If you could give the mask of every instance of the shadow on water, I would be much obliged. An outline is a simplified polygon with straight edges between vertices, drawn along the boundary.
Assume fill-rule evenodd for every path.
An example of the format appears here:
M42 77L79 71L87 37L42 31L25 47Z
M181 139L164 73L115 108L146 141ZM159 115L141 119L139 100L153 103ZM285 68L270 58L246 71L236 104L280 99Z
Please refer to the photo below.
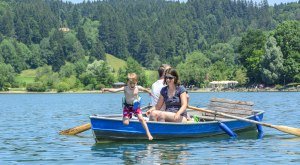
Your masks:
M124 164L141 164L139 163L148 164L153 164L157 163L162 164L166 163L169 164L187 164L187 157L193 157L194 152L198 152L202 148L205 146L215 146L218 144L229 144L234 142L243 141L254 141L258 140L256 131L251 130L246 132L238 133L238 138L231 138L226 134L208 137L198 138L183 138L179 139L157 140L150 141L146 140L114 141L103 141L99 143L95 143L91 148L93 152L93 156L98 157L109 157L113 156L118 158L123 161Z

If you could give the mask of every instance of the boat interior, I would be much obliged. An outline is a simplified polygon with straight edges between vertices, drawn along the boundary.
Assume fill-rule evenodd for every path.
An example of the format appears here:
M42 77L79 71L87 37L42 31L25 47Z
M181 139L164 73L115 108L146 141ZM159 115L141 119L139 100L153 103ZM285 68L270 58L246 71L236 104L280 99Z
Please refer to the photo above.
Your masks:
M254 103L245 101L238 101L225 99L217 98L212 98L209 103L206 109L211 110L215 112L219 112L228 114L233 116L244 117L249 117L261 111L253 110L253 107ZM203 112L197 111L191 109L187 109L188 115L188 122L201 122L216 121L220 121L233 120L230 118L226 117L212 113ZM122 120L122 116L120 114L118 115L101 115L101 117L107 118L111 119ZM144 119L148 121L148 117L147 117L145 112L143 113ZM143 110L145 111L150 107L144 107ZM139 120L135 117L133 117L132 120Z

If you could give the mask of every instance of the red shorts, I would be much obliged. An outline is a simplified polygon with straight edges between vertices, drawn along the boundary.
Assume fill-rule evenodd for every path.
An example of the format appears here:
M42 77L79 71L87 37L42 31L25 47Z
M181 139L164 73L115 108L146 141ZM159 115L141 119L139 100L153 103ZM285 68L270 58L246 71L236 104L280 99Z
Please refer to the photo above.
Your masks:
M131 119L132 118L132 114L136 115L137 117L138 114L142 114L142 112L140 108L139 108L135 111L134 112L133 106L124 106L123 111L123 119L125 117Z

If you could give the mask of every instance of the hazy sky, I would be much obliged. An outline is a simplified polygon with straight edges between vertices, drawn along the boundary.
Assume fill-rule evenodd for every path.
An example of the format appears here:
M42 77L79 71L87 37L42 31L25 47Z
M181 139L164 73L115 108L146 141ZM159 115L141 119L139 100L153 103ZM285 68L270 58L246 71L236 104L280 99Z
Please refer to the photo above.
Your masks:
M299 0L268 0L269 4L270 5L274 5L276 3L277 4L289 2L296 2ZM82 2L85 0L63 0L66 1L72 1L70 2L77 3ZM253 0L253 2L261 2L261 0ZM188 1L186 0L180 0L183 1ZM94 0L90 0L92 1Z

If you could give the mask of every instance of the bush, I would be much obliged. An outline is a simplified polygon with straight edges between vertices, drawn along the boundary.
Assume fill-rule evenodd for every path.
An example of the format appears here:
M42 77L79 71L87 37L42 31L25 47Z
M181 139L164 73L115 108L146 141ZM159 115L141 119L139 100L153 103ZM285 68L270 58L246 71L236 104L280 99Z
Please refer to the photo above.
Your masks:
M94 90L94 85L92 84L88 84L88 85L84 87L84 90Z
M7 82L5 82L3 86L4 91L9 91L9 88L11 88L11 84Z
M106 87L104 86L106 85L100 84L96 86L95 90L99 90Z
M65 82L60 82L59 84L58 82L57 88L57 92L64 92L70 90L70 88L69 84L68 84Z
M276 86L275 84L275 89L280 90L284 87L283 86L279 84L277 84Z
M30 92L45 92L46 90L46 86L39 82L35 82L37 83L31 83L27 84L26 90Z

